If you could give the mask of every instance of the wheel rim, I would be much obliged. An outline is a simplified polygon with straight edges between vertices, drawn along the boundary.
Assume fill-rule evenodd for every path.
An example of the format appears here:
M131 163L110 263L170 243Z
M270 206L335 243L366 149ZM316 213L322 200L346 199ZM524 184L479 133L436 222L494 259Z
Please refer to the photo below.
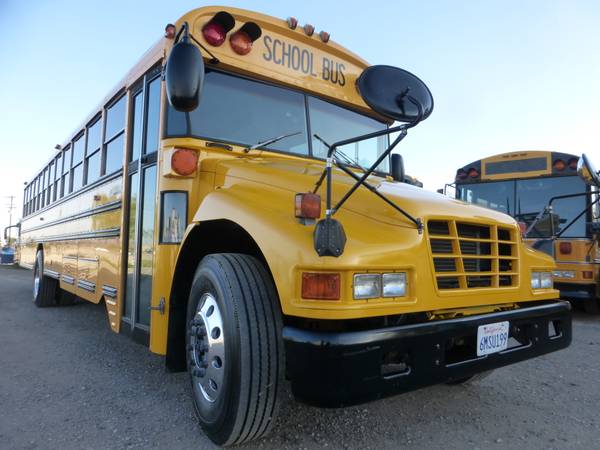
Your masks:
M221 312L215 297L210 293L204 293L199 301L194 318L190 322L188 331L189 337L189 350L190 372L194 388L202 395L196 397L209 404L213 404L218 398L223 387L225 360L225 339Z
M36 264L34 273L33 294L33 298L34 300L38 297L40 281L40 274L39 265L36 261Z

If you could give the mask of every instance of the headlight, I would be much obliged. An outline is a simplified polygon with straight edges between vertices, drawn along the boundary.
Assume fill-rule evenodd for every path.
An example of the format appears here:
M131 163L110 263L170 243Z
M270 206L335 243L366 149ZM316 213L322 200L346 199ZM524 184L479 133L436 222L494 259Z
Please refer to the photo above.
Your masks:
M407 274L404 272L397 272L395 273L373 274L374 273L364 274L354 274L354 280L353 291L355 299L365 299L383 297L402 297L406 296L407 290Z
M551 289L553 286L552 272L532 272L531 281L531 289Z
M383 284L382 282L383 290L383 297L402 297L406 295L406 273L403 272L399 273L387 273L383 274Z
M553 277L556 278L563 278L574 279L575 277L575 271L554 271L553 273Z
M376 298L381 296L381 274L354 274L354 298L359 299Z

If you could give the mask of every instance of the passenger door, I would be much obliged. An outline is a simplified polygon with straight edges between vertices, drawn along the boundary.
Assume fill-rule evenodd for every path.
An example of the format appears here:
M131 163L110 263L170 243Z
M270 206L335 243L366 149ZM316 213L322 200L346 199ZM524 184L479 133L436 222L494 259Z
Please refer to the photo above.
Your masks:
M159 141L160 81L160 67L147 73L144 78L131 92L130 136L128 181L128 224L126 246L127 261L122 330L130 333L135 340L148 344L150 320L150 309L152 294L154 255L155 251L154 236L157 199L157 153Z

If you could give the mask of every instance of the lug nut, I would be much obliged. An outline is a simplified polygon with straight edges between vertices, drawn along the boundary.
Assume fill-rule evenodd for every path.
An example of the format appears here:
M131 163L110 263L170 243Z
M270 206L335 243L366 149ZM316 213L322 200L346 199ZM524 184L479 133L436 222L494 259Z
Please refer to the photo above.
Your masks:
M205 373L206 375L206 370L204 369L198 368L194 368L192 371L192 375L195 377L204 377Z

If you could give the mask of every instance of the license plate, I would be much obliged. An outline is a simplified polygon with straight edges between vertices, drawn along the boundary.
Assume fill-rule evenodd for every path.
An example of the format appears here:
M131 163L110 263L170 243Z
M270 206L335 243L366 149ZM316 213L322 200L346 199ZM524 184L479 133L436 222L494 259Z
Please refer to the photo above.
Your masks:
M477 341L477 356L482 356L499 352L504 350L508 347L509 321L501 322L478 326Z

